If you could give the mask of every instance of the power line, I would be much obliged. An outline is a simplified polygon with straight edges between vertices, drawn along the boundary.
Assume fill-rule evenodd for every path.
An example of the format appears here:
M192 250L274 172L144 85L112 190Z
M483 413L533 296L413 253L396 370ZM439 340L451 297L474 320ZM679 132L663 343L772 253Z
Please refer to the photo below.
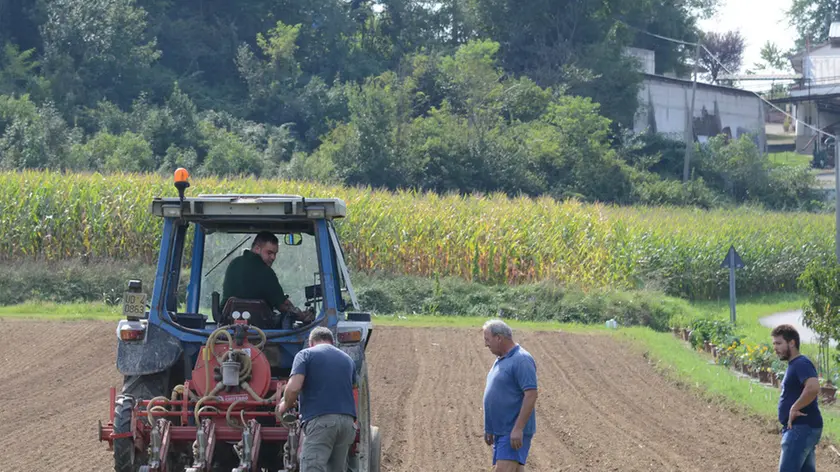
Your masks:
M697 43L689 42L663 36L653 33L647 31L629 24L620 19L614 18L617 21L623 24L629 28L650 36L661 39L684 45L693 47L697 45Z
M825 136L834 138L834 136L811 125L791 115L774 104L767 100L755 91L748 91L755 95L762 101L796 122L800 123L816 132ZM690 46L695 46L698 44L681 40L652 33L640 28L633 26L618 18L613 18L617 21L632 29L647 35L675 43ZM700 45L705 52L716 62L720 65L722 69L730 75L736 75L726 67L706 46L701 43Z
M794 117L783 110L754 91L750 91L761 100L786 116L824 136L834 138L834 135L830 134ZM710 51L704 45L700 45L712 59L720 65L722 69L730 75L734 75L734 73L730 70Z

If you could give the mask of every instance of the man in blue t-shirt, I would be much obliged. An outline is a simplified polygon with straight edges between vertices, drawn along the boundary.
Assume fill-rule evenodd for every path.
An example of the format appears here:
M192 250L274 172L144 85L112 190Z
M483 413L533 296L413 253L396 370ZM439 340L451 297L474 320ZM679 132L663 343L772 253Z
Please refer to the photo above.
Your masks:
M486 386L484 394L485 442L493 447L493 463L495 472L524 472L528 454L536 426L535 415L535 406L537 398L537 381L535 361L529 353L514 342L511 328L501 320L491 320L484 324L483 331L485 344L497 358L487 376Z
M286 387L283 398L277 409L278 418L300 398L300 411L303 431L305 436L300 460L302 472L346 472L349 449L355 440L356 405L353 390L356 380L355 363L349 355L334 346L333 333L327 327L317 327L310 333L309 348L299 351L294 359L290 379Z
M780 359L789 363L783 379L778 407L778 418L783 427L779 468L779 472L815 472L816 466L815 447L821 438L823 423L817 400L820 387L817 372L812 362L799 352L800 342L799 334L793 326L786 324L775 327L771 333L774 349Z

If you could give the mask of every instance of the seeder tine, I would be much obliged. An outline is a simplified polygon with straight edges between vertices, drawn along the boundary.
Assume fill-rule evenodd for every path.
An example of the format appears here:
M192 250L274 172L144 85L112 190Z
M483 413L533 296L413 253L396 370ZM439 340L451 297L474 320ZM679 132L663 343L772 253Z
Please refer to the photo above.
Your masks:
M236 448L240 458L240 465L232 470L232 472L255 472L259 471L258 461L261 438L261 425L255 420L250 420L242 433L242 439Z
M216 440L215 435L215 423L209 419L204 419L201 424L196 429L196 439L194 445L194 462L192 466L184 472L210 472L212 465Z
M159 419L152 431L151 436L152 440L151 449L151 455L149 464L140 468L141 472L168 472L167 463L170 441L171 443L170 430L171 422L165 419Z

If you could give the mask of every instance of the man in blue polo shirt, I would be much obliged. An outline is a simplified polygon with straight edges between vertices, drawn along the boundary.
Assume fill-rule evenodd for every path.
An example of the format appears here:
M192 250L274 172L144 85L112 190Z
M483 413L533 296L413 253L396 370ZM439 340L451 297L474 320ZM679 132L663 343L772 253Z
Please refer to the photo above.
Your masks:
M775 352L781 360L789 362L783 379L778 407L778 418L783 427L779 468L779 472L816 472L815 447L821 438L823 423L817 400L820 387L817 372L812 362L799 352L800 342L799 334L793 326L786 324L775 327L771 333Z
M301 420L305 436L300 459L302 472L346 472L349 451L355 439L356 405L352 387L357 383L355 363L350 356L335 346L332 332L327 327L316 327L309 335L309 348L299 351L294 358L290 380L285 389L283 398L277 407L277 418L282 417L283 413L295 404L299 395Z
M524 472L531 441L536 429L535 408L537 397L537 386L536 365L532 356L518 344L514 343L511 328L501 320L492 320L485 323L483 330L485 345L497 358L487 376L486 386L484 394L485 442L493 447L493 463L495 472Z

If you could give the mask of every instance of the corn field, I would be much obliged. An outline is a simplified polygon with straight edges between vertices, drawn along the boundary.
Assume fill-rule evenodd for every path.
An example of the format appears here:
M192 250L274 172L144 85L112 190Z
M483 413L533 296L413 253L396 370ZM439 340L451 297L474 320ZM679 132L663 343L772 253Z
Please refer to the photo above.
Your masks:
M311 197L340 197L348 204L348 217L336 224L352 268L368 272L453 276L489 283L521 283L549 280L586 287L653 288L689 298L714 298L728 294L728 271L719 267L730 245L734 245L747 266L737 272L738 293L755 293L794 289L796 279L810 259L834 255L834 216L802 213L773 213L747 209L710 211L666 208L620 207L492 195L456 196L403 191L395 193L275 180L194 178L186 194L234 192L251 193L291 193ZM8 262L77 258L129 260L156 263L161 221L150 214L149 205L153 196L177 196L169 176L133 175L67 174L29 171L0 173L0 234L0 256Z

